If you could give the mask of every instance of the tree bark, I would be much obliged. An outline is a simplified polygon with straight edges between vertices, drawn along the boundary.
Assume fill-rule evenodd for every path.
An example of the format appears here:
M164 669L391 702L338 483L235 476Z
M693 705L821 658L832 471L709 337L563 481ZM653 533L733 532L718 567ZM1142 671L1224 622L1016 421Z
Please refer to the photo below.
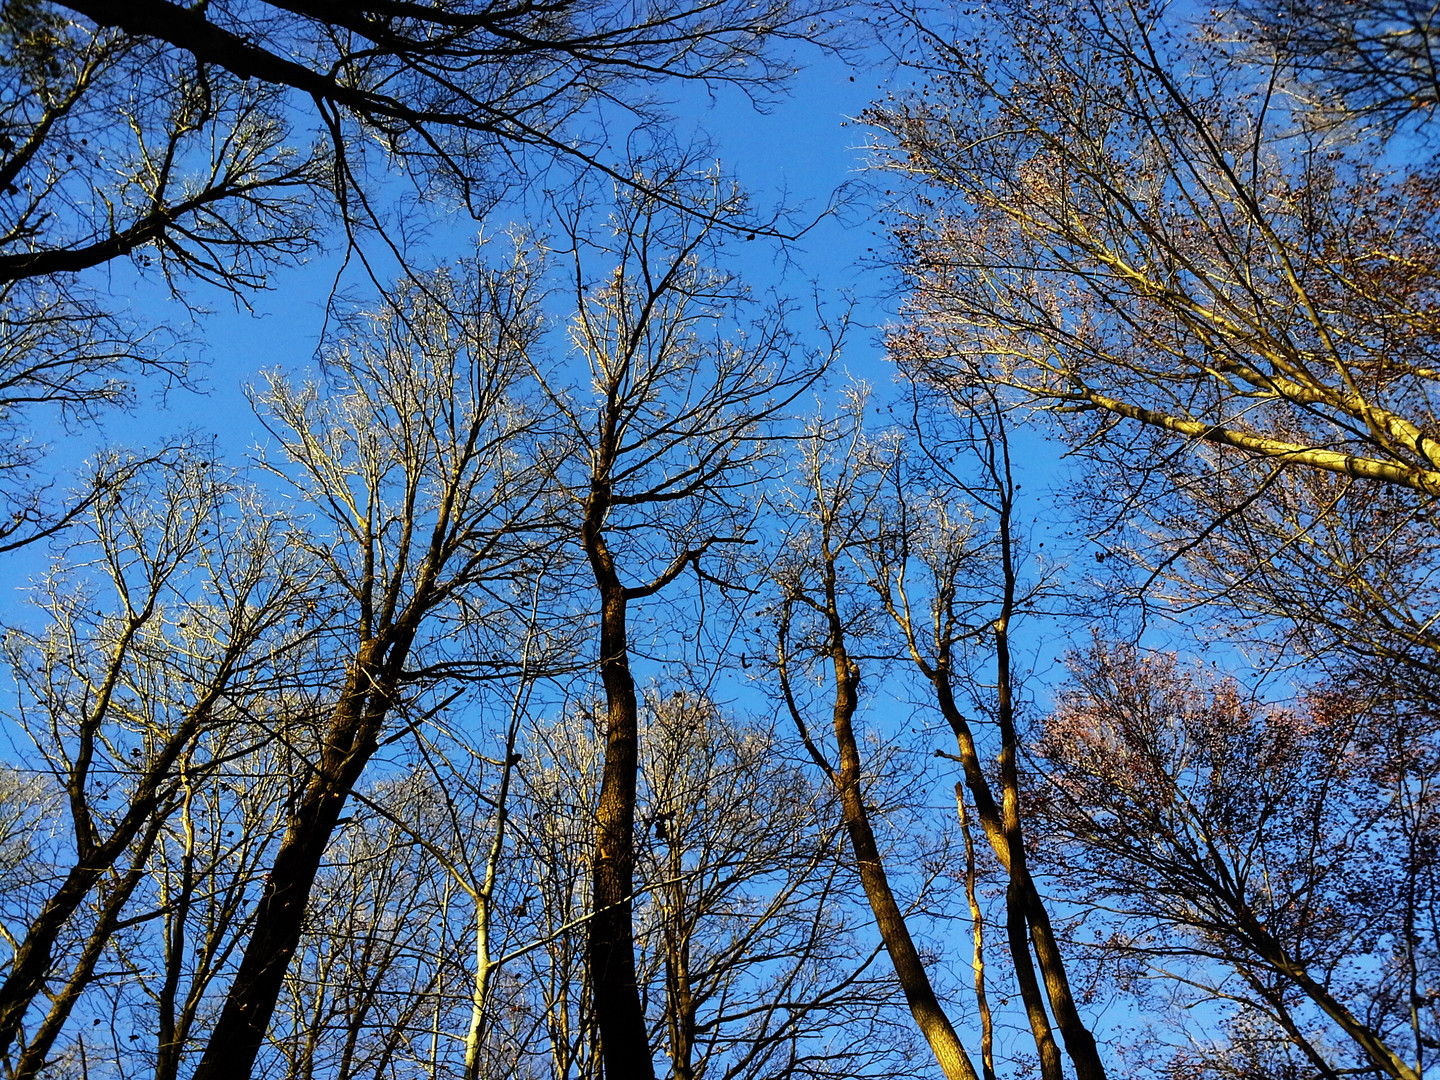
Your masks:
M600 670L606 698L605 756L597 815L595 856L593 866L593 904L587 943L587 958L605 1073L608 1080L650 1080L655 1076L636 970L632 920L634 864L634 822L638 769L638 701L628 661L627 593L618 575L602 529L611 497L607 480L593 483L582 527L582 538L600 596Z
M255 925L225 1003L192 1080L248 1080L267 1031L290 962L298 946L314 880L350 792L378 747L378 736L394 696L396 677L408 652L411 634L403 632L385 657L385 641L373 639L359 648L353 669L332 716L315 772L292 814L258 904Z
M912 1015L948 1080L978 1080L977 1073L935 993L888 880L864 803L860 777L860 757L853 729L853 717L858 705L859 669L838 641L832 644L836 686L833 723L839 749L838 767L832 777L841 801L842 813L863 887Z
M1094 1038L1078 1013L1047 912L1028 869L1020 813L1017 763L1018 737L1014 722L1008 636L1009 600L1006 611L996 625L998 681L997 710L1002 739L1000 762L1002 787L1001 814L1008 851L1008 871L1030 926L1030 935L1052 1010L1065 1042L1066 1051L1076 1070L1077 1080L1105 1080L1106 1075ZM1007 598L1014 593L1008 550L1008 521L1006 525Z
M842 814L866 897L912 1014L948 1080L979 1080L975 1067L939 1002L890 886L865 805L861 780L861 759L852 723L859 701L860 670L845 646L845 627L839 611L835 558L826 535L823 551L824 602L835 691L832 719L838 750L838 767L829 773L841 801Z

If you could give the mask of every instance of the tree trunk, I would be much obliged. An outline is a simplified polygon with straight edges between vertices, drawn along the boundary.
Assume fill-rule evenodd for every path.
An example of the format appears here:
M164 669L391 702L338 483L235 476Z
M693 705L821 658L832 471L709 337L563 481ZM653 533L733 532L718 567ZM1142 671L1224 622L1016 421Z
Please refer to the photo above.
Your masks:
M408 652L409 636L403 634L382 665L385 641L371 640L360 647L353 670L333 714L317 768L290 819L258 904L255 924L235 978L192 1080L248 1080L264 1039L291 960L299 944L310 891L351 789L378 747L378 736L394 694L394 677Z
M864 889L880 933L916 1022L948 1080L979 1080L975 1068L937 998L888 881L864 803L860 777L860 758L852 722L858 703L859 668L847 655L841 642L832 638L836 691L833 720L839 751L839 766L831 776L841 800L842 813Z
M600 595L600 670L606 698L605 756L597 815L595 855L593 865L593 904L587 943L587 960L606 1080L654 1080L644 1008L637 980L632 920L634 863L634 823L638 770L638 701L628 661L627 592L620 580L603 531L611 494L602 463L587 502L581 536Z
M686 916L686 898L682 836L687 826L682 818L672 818L668 849L668 881L665 888L669 901L665 921L665 960L667 983L667 1009L671 1038L672 1080L694 1080L695 1074L693 1061L696 1031L696 1007L690 970L691 926Z
M1007 598L1006 612L996 624L997 649L998 717L1002 740L1000 763L1002 787L1001 813L1008 854L1007 867L1030 926L1030 934L1049 1000L1078 1080L1107 1080L1094 1038L1078 1013L1047 912L1028 869L1020 813L1017 763L1018 737L1014 722L1008 637L1009 603ZM1007 539L1007 597L1013 594Z
M625 594L612 572L601 585L601 673L607 701L605 758L597 815L596 848L593 870L593 905L587 953L607 1080L646 1080L654 1077L644 1010L637 979L632 924L634 853L634 821L638 766L638 702L628 662Z
M1008 671L1008 636L1003 630L996 636L1001 668L999 710L1002 735L1002 801L997 803L979 760L973 733L955 702L946 664L941 663L929 672L941 711L956 736L961 762L985 834L1015 888L1007 891L1007 907L1017 903L1029 928L1030 944L1017 952L1021 939L1010 933L1011 952L1046 1076L1058 1076L1058 1061L1053 1072L1045 1072L1046 1041L1053 1043L1047 1019L1042 1028L1035 1025L1044 1018L1043 1007L1038 1014L1028 998L1028 987L1036 985L1029 951L1033 948L1049 1001L1079 1080L1104 1080L1105 1074L1095 1041L1076 1009L1060 953L1043 900L1028 870L1014 771L1015 734Z

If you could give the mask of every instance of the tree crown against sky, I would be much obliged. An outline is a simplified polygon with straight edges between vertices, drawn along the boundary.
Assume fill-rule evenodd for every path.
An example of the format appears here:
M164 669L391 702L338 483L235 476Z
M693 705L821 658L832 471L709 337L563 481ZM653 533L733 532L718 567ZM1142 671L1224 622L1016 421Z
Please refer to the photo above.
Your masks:
M1047 23L1023 3L992 6L993 30L1014 40L1014 49L990 55L977 42L936 37L923 44L938 96L903 96L877 106L873 118L895 139L886 166L917 177L920 202L899 229L906 270L912 275L911 325L894 338L896 354L921 377L994 379L1019 401L1051 418L1093 466L1096 524L1132 522L1107 534L1116 551L1132 550L1159 579L1191 571L1177 592L1196 602L1229 595L1268 617L1307 603L1314 649L1337 631L1376 656L1427 665L1425 567L1433 466L1433 162L1413 144L1388 143L1361 111L1336 115L1347 90L1317 81L1242 11L1211 25L1186 24L1184 12L1077 3L1070 19ZM1357 584L1399 572L1403 561L1417 573L1409 589ZM1248 572L1260 548L1283 564L1274 575ZM1369 516L1387 543L1367 547L1355 523ZM1307 582L1345 584L1305 597Z
M312 279L322 258L331 278L303 288L317 303L355 279L384 290L399 269L428 270L434 238L461 214L479 227L504 198L530 199L525 214L589 176L634 186L665 159L687 156L686 136L671 133L665 99L689 84L772 102L795 67L791 51L842 40L824 5L766 4L408 4L345 8L291 4L51 4L18 0L3 8L4 62L0 75L0 197L6 204L0 271L4 308L3 418L15 446L3 463L13 521L2 530L13 545L42 536L67 510L57 491L45 491L45 456L30 417L83 427L160 386L195 386L194 358L208 350L205 305L247 306L291 272ZM776 218L735 208L732 228L764 231Z

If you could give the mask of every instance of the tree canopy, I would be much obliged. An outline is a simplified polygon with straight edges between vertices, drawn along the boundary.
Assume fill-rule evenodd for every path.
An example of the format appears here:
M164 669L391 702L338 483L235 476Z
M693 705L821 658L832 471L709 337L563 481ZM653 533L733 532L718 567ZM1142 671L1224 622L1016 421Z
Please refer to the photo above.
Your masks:
M737 1080L850 1077L1426 1080L1440 1051L1440 680L1437 174L1433 11L1410 3L1245 1L1216 10L1117 0L986 0L981 5L629 0L6 1L0 10L0 547L18 591L1 605L0 1072L6 1078ZM846 221L879 232L868 299L831 286L840 255L803 248L706 143L687 143L687 86L722 109L777 103L800 57L883 85L863 118L865 178ZM193 359L215 327L205 307L320 279L313 357L252 357L243 420L220 413L177 434L162 400L132 448L109 425L145 393L202 393ZM258 445L227 457L213 433L253 422ZM765 149L801 171L798 136Z

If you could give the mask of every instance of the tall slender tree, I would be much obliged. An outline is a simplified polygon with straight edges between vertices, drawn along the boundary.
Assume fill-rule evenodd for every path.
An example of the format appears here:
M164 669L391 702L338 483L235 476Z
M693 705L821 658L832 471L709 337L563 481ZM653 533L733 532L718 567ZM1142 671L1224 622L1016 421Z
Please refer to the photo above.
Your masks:
M875 506L866 552L869 581L900 633L904 651L929 688L934 706L955 737L957 758L980 825L1006 875L1005 919L1012 969L1019 986L1043 1076L1056 1080L1062 1075L1060 1050L1051 1031L1051 1015L1078 1078L1104 1078L1105 1069L1096 1041L1080 1012L1047 903L1032 874L1021 787L1022 732L1017 710L1019 690L1011 644L1019 626L1051 589L1043 576L1028 580L1009 423L1000 398L986 385L938 395L912 383L906 455L897 454L887 474L889 496ZM985 746L980 733L993 726L999 745ZM986 755L993 752L995 769L987 768Z
M552 385L552 399L564 414L580 455L569 487L578 513L577 538L588 562L599 611L597 666L604 690L606 751L598 805L587 960L607 1075L641 1077L654 1075L646 1021L636 974L633 923L639 708L632 662L632 605L656 596L691 571L699 582L724 582L723 551L747 542L754 511L749 496L766 458L762 439L785 407L816 375L816 361L791 357L797 349L778 313L761 313L760 320L747 326L745 293L734 277L706 264L719 239L719 223L743 210L743 198L712 177L685 169L646 179L643 189L621 188L609 237L587 242L577 229L572 233L578 310L570 326L571 341L589 369L589 392L571 396ZM608 262L598 280L589 276L587 255Z
M852 567L874 535L877 520L870 510L884 489L881 480L893 466L897 446L892 439L871 440L864 429L865 391L853 387L838 420L820 419L811 425L788 509L786 550L774 566L776 598L774 662L779 694L807 753L835 792L857 873L912 1017L948 1080L978 1080L978 1073L936 989L922 952L914 940L875 828L857 725L862 674L855 643L871 629L875 612L855 595ZM830 688L830 751L809 717L801 687L807 676Z
M195 1077L249 1077L299 940L315 877L353 787L381 746L391 714L398 702L421 695L447 677L479 674L498 665L473 656L448 659L433 624L444 612L488 605L489 595L523 567L533 536L528 530L546 499L544 455L536 430L542 415L521 393L538 327L531 254L522 248L498 271L473 263L413 285L337 347L329 362L336 381L329 392L273 374L256 394L257 405L283 456L270 462L278 477L294 486L317 515L316 550L348 604L343 623L343 677L302 790L297 792L253 919L251 934Z

